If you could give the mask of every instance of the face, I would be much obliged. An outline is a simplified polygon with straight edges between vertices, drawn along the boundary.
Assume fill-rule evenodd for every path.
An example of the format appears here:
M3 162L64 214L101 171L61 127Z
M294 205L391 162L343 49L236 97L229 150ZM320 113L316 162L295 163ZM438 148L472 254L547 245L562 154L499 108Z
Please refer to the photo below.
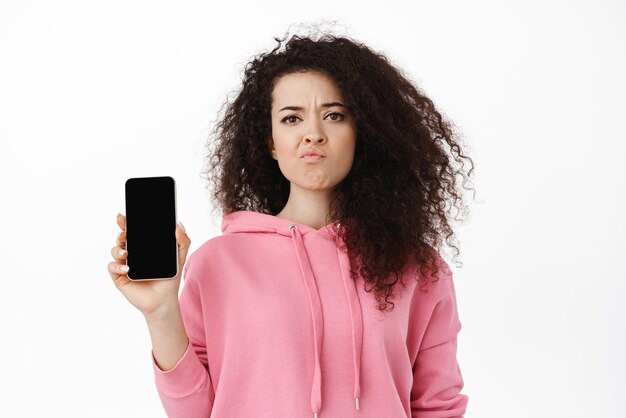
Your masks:
M343 100L333 80L321 74L313 72L287 74L281 77L276 84L272 93L271 119L272 137L267 140L272 158L276 159L283 175L291 182L291 186L311 190L330 191L346 177L352 167L356 140L356 125L348 109L343 106ZM318 160L302 157L305 152L312 149L319 151L324 157Z

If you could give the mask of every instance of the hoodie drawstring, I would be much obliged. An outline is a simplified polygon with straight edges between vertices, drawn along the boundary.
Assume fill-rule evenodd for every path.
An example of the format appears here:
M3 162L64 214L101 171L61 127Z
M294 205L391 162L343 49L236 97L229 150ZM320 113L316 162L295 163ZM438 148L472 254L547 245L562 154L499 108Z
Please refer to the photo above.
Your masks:
M356 409L359 410L360 384L360 374L362 347L363 332L362 315L360 303L356 287L356 283L351 279L350 275L345 273L347 270L349 273L350 265L348 255L345 249L337 249L339 257L345 290L348 297L349 305L351 312L352 339L353 351L354 383L354 396L356 404Z
M303 279L308 295L312 314L314 343L315 363L311 394L311 407L314 413L314 418L318 418L321 407L321 372L320 359L323 335L323 318L321 302L317 286L303 241L302 236L297 226L292 224L289 228L295 248ZM350 265L348 255L345 249L337 248L342 275L351 313L352 349L354 372L354 396L357 410L359 410L360 384L360 374L363 332L361 307L355 283L351 278L349 273Z

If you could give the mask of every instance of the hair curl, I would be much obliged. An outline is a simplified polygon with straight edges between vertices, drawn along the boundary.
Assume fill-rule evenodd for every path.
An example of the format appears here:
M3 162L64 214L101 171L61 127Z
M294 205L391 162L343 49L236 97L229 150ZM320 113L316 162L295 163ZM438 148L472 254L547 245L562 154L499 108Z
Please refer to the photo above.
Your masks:
M223 103L228 106L211 134L217 139L207 142L215 148L208 156L208 169L202 172L212 190L214 208L221 207L224 215L241 209L274 215L281 211L289 197L290 185L269 153L267 139L271 134L271 93L280 76L295 72L314 71L329 76L336 84L357 125L355 155L351 171L336 188L329 209L328 219L341 222L344 227L340 233L352 261L351 275L354 279L357 270L365 282L365 291L370 292L374 287L379 310L386 311L399 275L410 256L414 257L416 279L422 284L434 280L442 264L436 250L442 243L442 238L459 253L450 223L450 211L454 206L465 215L467 210L457 186L457 175L462 176L464 188L474 167L473 161L463 153L453 124L447 120L428 97L383 55L348 37L323 34L319 37L295 35L280 49L285 39L274 38L279 44L270 52L259 53L245 66L242 86L234 101ZM469 160L472 166L466 175L463 159ZM388 282L393 273L395 280Z

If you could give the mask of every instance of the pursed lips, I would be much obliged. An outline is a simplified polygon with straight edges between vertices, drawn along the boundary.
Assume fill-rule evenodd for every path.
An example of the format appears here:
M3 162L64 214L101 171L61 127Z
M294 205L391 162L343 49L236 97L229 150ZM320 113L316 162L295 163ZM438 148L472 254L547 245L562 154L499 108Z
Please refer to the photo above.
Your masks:
M318 154L311 153L307 154L306 154L300 158L306 161L311 162L319 161L325 158L324 156Z
M304 154L301 158L303 158L309 156L316 156L325 157L323 153L320 151L316 149L308 149Z

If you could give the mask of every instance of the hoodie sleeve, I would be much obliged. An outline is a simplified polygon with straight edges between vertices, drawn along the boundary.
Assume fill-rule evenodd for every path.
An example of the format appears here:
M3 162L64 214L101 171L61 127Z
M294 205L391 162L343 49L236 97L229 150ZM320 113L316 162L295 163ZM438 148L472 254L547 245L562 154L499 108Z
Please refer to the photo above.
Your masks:
M410 402L412 418L462 418L465 413L468 400L468 396L460 393L464 385L461 371L456 358L457 346L457 335L461 328L461 323L458 316L454 283L449 267L444 263L445 274L440 275L436 293L438 297L426 326L419 350L413 365L413 383Z
M185 281L183 289L179 298L182 316L189 341L187 348L183 355L173 368L167 371L161 370L157 364L152 350L151 354L156 387L163 406L168 418L206 418L210 416L215 396L208 368L207 353L205 340L201 300L199 290L198 282L195 277L191 257L187 261L184 273Z

